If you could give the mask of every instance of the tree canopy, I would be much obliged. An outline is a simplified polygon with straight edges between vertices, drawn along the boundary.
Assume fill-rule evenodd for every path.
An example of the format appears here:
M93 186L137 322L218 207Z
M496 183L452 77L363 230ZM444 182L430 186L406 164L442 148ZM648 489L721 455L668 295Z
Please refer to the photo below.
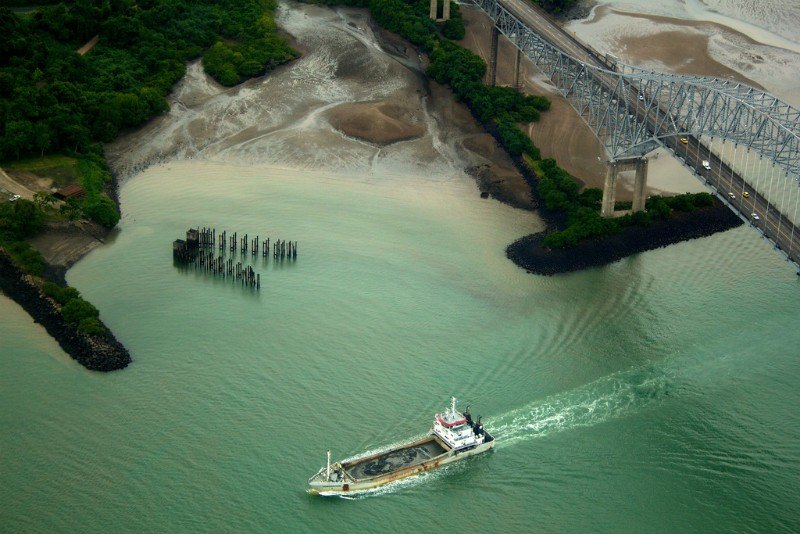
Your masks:
M124 129L136 126L167 109L165 97L172 86L183 74L185 62L206 53L207 70L223 84L230 85L264 72L295 57L296 53L278 36L273 16L275 0L76 0L72 2L40 7L32 16L23 18L0 6L0 112L0 159L12 159L66 149L83 153L95 142L110 142ZM100 37L98 44L85 56L78 55L77 48L96 35Z

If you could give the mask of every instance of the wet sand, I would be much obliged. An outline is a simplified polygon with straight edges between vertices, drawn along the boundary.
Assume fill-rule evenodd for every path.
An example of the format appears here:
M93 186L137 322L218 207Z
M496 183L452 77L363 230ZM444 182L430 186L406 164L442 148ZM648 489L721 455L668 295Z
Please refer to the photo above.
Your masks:
M422 137L426 131L414 110L388 102L377 102L375 103L361 103L343 104L332 109L326 115L331 125L345 135L379 145L386 145L400 141L404 141Z
M476 176L481 191L489 191L517 206L532 208L528 187L507 156L483 130L463 104L457 103L450 90L431 81L424 74L424 61L408 43L372 24L364 9L332 8L283 2L279 7L278 22L304 56L262 78L252 80L232 89L222 88L206 77L199 62L192 63L170 96L171 110L141 129L123 136L106 148L109 162L122 182L151 165L176 160L198 159L248 165L273 165L303 169L322 169L337 174L362 174L378 179L407 174L430 176L435 179Z
M41 253L47 265L46 277L65 283L64 275L68 269L84 256L99 246L105 243L108 236L113 230L109 230L91 221L69 221L48 223L44 231L30 240L31 245Z
M721 63L710 54L711 35L725 33L754 47L759 44L745 35L729 28L714 23L702 21L691 21L662 16L634 13L613 9L607 6L601 6L596 9L592 23L598 23L610 14L629 19L631 25L639 31L650 26L648 22L658 27L672 29L646 34L621 34L616 37L618 55L628 58L630 64L643 66L647 65L658 66L662 70L682 74L693 74L732 79L746 83L754 87L764 89L757 82L734 69ZM756 52L752 52L741 59L754 63L763 63L766 59Z
M302 4L281 4L280 19L292 43L305 56L264 77L248 81L235 88L225 88L206 76L197 60L188 66L187 73L169 95L170 111L107 145L107 158L117 178L124 181L152 165L173 160L198 159L254 164L274 163L297 168L322 168L343 174L353 170L372 175L470 175L477 181L476 196L481 191L519 208L533 209L529 188L511 160L447 88L426 79L422 57L404 40L373 25L364 10L348 9L335 10ZM48 262L48 276L62 281L66 270L107 239L109 231L89 221L52 223L30 242ZM49 191L53 180L22 171L0 171L0 188L31 200L35 191Z
M605 152L599 141L565 99L559 95L530 61L523 58L521 67L522 91L528 94L546 95L551 101L551 110L542 113L540 121L524 126L544 158L554 158L566 170L585 186L602 188L605 177ZM482 57L485 61L489 61L492 23L480 10L466 6L462 6L467 35L460 44ZM513 85L516 49L503 37L499 39L497 85ZM632 195L632 185L629 193L624 186L619 188L618 198L622 200Z
M598 50L618 51L624 62L665 71L730 77L748 83L753 83L749 78L714 59L706 49L713 44L714 38L699 32L681 31L668 26L668 22L681 21L664 17L635 14L636 20L629 18L620 28L619 18L614 24L615 33L610 37L596 29L596 33L615 39L613 47L606 46L606 41L587 41ZM560 165L587 187L602 188L605 177L605 151L598 140L565 99L558 94L550 83L530 61L522 59L523 90L528 94L545 94L553 103L550 111L543 113L540 121L527 126L530 136L541 151L543 157L555 158ZM681 193L706 191L704 185L687 169L663 148L649 154L648 195L667 195ZM462 44L488 61L491 39L491 21L477 9L464 7L463 11L468 33ZM512 85L514 81L515 48L502 36L499 42L497 84ZM623 201L633 198L633 173L622 173L617 189L617 199ZM581 24L590 26L618 14L609 8L601 6L593 10L592 16ZM653 33L643 23L667 25L670 30ZM705 27L708 23L688 20L688 26ZM623 48L637 57L629 58L621 52ZM573 22L566 27L573 30Z
M523 58L522 65L523 91L530 94L544 94L552 101L551 109L541 114L541 121L527 125L527 130L544 157L553 158L586 187L603 188L606 170L605 161L607 157L599 141L566 100L558 94L550 83L532 63ZM703 184L677 160L664 150L660 149L649 155L650 163L648 175L648 195L667 195L680 193L705 191ZM490 49L492 23L481 11L464 6L462 9L467 27L467 34L462 44L488 61ZM499 41L497 83L501 85L512 85L514 81L515 48L502 36ZM633 187L633 173L623 173L618 183L617 199L623 201L632 199ZM708 56L707 61L697 58L690 66L700 69L715 64L716 72L720 74L732 72ZM593 21L602 20L608 11L601 7L593 11ZM694 51L700 51L704 41L701 34L693 40ZM656 39L653 46L665 46L672 36L668 36L664 39ZM647 42L650 37L637 35L629 37ZM639 46L639 42L631 41L631 48ZM650 54L648 50L641 50L642 55Z
M649 13L628 12L631 5L626 4L626 9L605 5L596 7L586 19L567 23L566 28L582 40L600 51L615 54L625 63L680 74L696 74L736 80L768 91L796 107L800 104L800 87L797 82L797 72L800 67L800 45L758 28L750 28L747 23L727 19L712 11L691 14L710 20L695 20ZM714 20L725 20L730 26Z

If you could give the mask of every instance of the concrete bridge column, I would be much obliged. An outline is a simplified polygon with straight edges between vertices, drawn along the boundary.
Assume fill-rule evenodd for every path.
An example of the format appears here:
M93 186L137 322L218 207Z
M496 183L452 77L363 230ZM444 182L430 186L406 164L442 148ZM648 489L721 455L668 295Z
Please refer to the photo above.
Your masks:
M611 217L614 215L615 197L617 177L617 161L609 161L604 185L601 209L601 217Z
M646 187L648 162L646 158L640 158L637 162L635 168L635 178L633 195L632 212L645 211L646 197Z
M518 90L522 89L521 64L522 52L518 47L516 50L515 75L514 88Z
M636 157L609 161L604 187L601 208L601 216L606 217L612 217L614 214L614 208L616 188L618 173L629 170L635 170L635 178L632 208L633 212L644 210L646 201L647 158L641 157Z
M438 22L443 21L449 20L450 16L450 0L443 0L443 14L442 18L438 18L438 0L430 0L429 18Z
M497 61L499 41L499 37L500 33L497 27L493 26L491 40L490 71L490 75L489 86L496 86L497 65Z

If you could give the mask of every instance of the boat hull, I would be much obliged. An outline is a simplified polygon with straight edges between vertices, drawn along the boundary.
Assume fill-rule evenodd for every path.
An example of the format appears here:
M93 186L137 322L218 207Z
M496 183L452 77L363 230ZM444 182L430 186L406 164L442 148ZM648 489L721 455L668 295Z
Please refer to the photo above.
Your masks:
M487 451L493 448L494 440L490 437L487 441L473 447L459 450L447 450L441 454L422 462L396 469L378 476L362 479L334 482L310 480L308 492L311 494L330 495L343 495L355 492L370 490L402 479L418 475L422 473ZM366 457L353 460L344 465L357 465L362 462L375 458L386 456L419 443L407 444Z

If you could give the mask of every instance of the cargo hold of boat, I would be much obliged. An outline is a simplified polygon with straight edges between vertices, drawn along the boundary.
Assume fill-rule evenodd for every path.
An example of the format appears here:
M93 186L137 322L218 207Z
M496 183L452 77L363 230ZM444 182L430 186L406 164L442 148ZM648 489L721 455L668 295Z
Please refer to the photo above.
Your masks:
M494 438L486 432L479 420L473 421L468 409L461 413L456 410L456 398L452 397L450 409L441 414L437 413L434 418L433 426L429 434L420 439L385 450L346 461L330 464L330 451L328 451L327 465L309 479L309 492L315 494L334 495L371 489L404 478L489 450L494 446Z

